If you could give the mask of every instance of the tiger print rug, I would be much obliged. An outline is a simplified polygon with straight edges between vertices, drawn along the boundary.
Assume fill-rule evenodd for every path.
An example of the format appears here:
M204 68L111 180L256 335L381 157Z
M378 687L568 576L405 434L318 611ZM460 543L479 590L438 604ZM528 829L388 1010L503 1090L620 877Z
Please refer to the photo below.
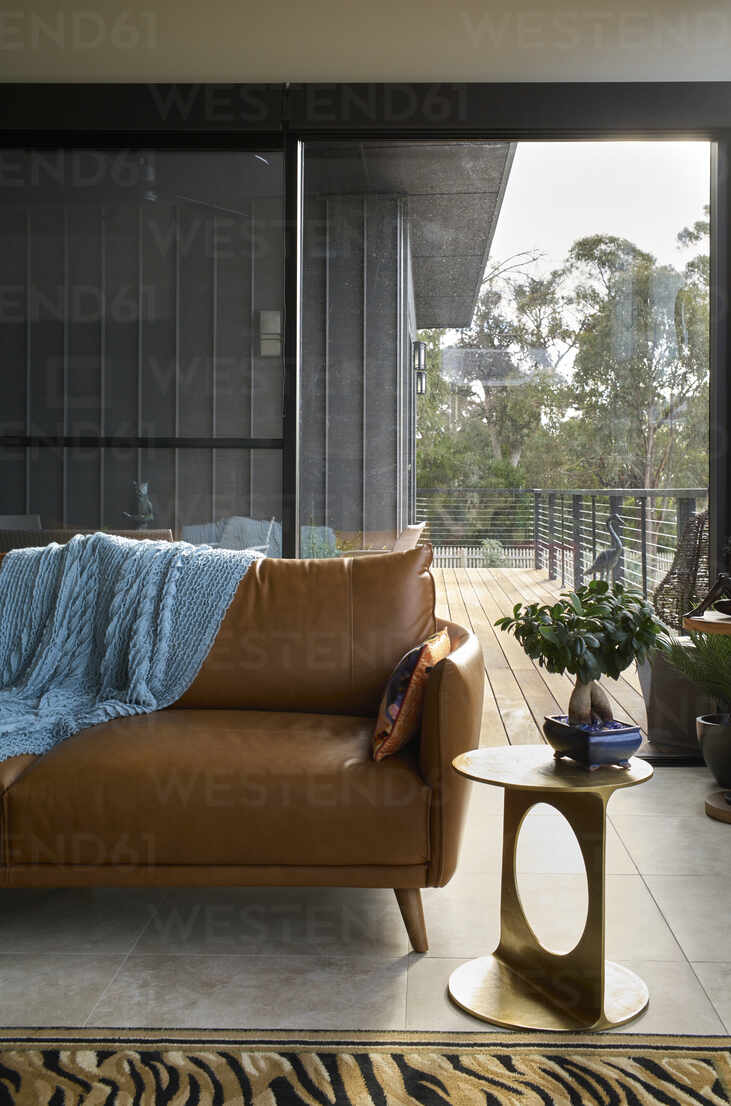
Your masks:
M0 1031L0 1103L24 1106L278 1106L413 1106L681 1106L724 1106L731 1102L731 1037L492 1033L329 1033L257 1031L145 1031L37 1030Z

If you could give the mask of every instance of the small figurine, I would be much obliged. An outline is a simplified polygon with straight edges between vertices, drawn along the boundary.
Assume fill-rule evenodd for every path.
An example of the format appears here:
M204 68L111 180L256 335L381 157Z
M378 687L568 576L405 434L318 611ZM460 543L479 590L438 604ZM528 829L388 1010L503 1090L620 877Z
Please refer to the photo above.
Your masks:
M707 610L712 608L724 614L731 614L731 574L721 573L710 590L698 606L689 612L685 617L692 618L702 617Z
M137 523L137 528L144 531L154 519L154 508L150 497L148 493L149 489L149 482L141 482L133 481L132 484L134 491L137 510L136 513L124 512L125 517Z
M612 545L600 552L588 570L589 574L600 579L609 581L610 577L614 580L617 567L624 549L622 541L615 527L623 523L623 519L617 513L612 513L606 521L606 526L612 540Z

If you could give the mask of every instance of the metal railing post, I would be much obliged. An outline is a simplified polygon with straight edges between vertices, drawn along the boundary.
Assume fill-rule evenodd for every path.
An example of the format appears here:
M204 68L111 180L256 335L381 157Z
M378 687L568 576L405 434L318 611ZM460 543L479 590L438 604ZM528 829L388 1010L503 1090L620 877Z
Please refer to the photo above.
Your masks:
M574 562L573 567L574 589L581 588L583 581L582 546L581 521L583 496L575 494L572 497L573 546L574 550Z
M597 553L596 517L596 495L591 495L591 513L592 517L591 526L592 553L591 560L593 564L596 559Z
M540 544L540 524L541 502L541 496L539 491L534 490L534 516L533 520L534 542L534 566L536 570L540 570L542 566L542 560Z
M623 547L618 561L613 573L613 580L617 583L623 583L625 576L625 552ZM624 498L622 495L609 495L609 505L610 515L615 514L621 517L621 511ZM618 523L616 529L621 541L623 537L623 527L622 523Z
M677 538L679 544L685 528L689 519L696 511L696 498L676 496L676 518Z
M553 580L557 578L556 561L555 534L555 514L556 492L549 492L548 497L548 543L549 565L549 579Z
M641 556L642 589L645 600L648 596L647 561L647 497L643 496L640 501Z
M561 575L561 586L565 587L565 555L566 551L565 534L565 505L563 492L560 496L560 553Z

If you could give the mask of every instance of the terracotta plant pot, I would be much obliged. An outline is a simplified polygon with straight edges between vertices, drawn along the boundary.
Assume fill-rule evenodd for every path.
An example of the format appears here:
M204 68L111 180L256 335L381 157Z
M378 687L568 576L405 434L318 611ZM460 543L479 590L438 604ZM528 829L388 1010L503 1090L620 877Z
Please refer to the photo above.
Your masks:
M721 786L731 788L731 714L709 714L700 716L696 720L696 730L702 755L707 766Z

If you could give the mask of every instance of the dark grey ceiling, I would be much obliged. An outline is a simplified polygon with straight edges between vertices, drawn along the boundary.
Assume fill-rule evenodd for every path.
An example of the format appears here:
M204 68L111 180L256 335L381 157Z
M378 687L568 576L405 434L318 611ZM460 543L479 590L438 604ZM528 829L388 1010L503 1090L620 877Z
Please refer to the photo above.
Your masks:
M392 141L309 145L305 160L305 192L327 195L367 194L399 195L406 198L409 218L416 323L418 327L464 327L470 324L483 273L491 245L515 148L514 144L487 142L443 142L437 143Z

